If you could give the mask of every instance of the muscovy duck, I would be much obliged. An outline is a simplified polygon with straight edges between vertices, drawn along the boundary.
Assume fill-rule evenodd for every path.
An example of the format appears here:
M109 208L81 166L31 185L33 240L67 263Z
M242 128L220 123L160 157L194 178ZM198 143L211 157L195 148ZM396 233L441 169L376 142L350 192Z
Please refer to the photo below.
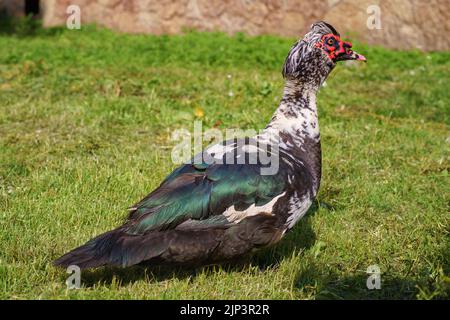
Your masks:
M338 61L349 60L366 61L365 57L353 51L351 43L341 40L339 33L328 23L322 21L313 24L309 32L292 47L284 63L282 74L285 80L284 95L268 126L259 134L251 138L230 140L207 148L188 163L177 168L163 181L159 187L131 208L128 217L123 225L98 236L54 261L56 266L76 265L83 269L109 265L125 267L141 263L158 264L197 265L224 262L278 242L308 210L318 192L321 176L321 150L316 98L317 92ZM279 162L275 166L251 155L262 153Z

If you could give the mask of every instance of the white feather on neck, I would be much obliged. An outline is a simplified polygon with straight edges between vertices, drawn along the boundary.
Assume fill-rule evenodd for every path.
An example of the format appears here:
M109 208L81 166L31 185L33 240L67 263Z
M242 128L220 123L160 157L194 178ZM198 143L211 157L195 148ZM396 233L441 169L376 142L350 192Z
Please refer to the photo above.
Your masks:
M298 140L302 140L306 137L316 140L320 140L320 134L316 101L316 97L317 89L313 87L303 86L300 89L298 83L292 83L288 81L284 89L284 96L279 106L275 112L266 130L274 132L273 131L283 132L291 135ZM306 101L308 105L304 105Z

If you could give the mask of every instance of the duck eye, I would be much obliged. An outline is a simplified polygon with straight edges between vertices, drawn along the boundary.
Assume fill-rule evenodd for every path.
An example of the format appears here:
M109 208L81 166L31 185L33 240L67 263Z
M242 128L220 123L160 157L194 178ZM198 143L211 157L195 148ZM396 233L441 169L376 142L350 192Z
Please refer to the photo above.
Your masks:
M334 44L334 39L333 38L329 38L327 41L327 44L331 46Z

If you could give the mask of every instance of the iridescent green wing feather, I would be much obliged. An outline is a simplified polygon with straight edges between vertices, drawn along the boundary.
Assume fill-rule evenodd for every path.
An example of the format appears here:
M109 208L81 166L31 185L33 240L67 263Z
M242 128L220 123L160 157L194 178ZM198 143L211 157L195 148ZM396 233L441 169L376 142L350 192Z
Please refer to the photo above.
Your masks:
M153 230L164 230L173 228L188 220L196 220L216 226L228 221L220 216L228 208L232 206L241 211L254 204L260 206L270 201L284 191L286 179L281 171L274 175L261 175L261 165L255 164L214 164L208 165L204 164L196 165L188 164L178 168L170 175L164 181L158 188L136 205L130 214L128 232L132 234L141 234Z

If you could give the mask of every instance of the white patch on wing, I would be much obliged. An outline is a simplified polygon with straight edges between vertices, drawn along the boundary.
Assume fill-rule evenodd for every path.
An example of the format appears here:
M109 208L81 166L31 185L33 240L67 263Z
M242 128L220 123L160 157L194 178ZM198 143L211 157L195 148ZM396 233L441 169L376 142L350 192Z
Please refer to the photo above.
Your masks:
M235 143L226 145L218 144L214 145L206 150L206 152L210 155L211 155L216 159L222 159L225 154L232 151L236 148L236 144Z
M292 184L293 180L294 180L294 176L293 175L289 175L287 176L288 180L288 183L291 184Z
M253 204L246 209L241 211L235 209L234 205L228 208L223 214L229 222L238 223L245 218L256 215L262 213L272 213L272 209L276 202L279 198L285 195L285 191L283 193L275 197L269 202L261 206L257 206Z
M258 147L254 145L249 144L245 144L247 145L242 146L242 151L246 153L258 153L260 151Z
M289 212L290 216L288 218L286 222L288 229L291 229L296 223L299 219L300 219L305 215L312 203L309 193L307 193L301 197L297 197L297 193L294 193L293 197L289 199Z

